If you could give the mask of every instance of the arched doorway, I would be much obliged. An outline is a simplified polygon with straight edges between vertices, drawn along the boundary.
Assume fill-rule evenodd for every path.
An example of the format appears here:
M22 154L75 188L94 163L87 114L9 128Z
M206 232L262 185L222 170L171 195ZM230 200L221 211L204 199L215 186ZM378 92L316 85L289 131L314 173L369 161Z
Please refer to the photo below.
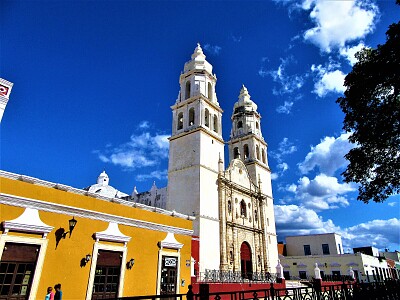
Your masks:
M242 278L251 279L252 279L252 258L250 245L246 242L243 242L240 249L241 264L241 268Z

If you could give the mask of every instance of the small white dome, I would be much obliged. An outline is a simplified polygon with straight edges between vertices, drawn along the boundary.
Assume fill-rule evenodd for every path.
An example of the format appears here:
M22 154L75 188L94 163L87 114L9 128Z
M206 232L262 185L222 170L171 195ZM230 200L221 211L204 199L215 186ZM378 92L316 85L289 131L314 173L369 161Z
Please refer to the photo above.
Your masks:
M106 174L104 170L99 176L97 180L97 184L101 185L106 186L109 184L109 178L107 174Z

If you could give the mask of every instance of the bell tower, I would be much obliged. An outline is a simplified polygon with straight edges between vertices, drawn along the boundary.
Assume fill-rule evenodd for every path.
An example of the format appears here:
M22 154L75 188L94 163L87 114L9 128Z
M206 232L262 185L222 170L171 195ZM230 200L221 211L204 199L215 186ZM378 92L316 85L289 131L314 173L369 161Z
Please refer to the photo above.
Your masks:
M241 159L247 168L250 177L253 183L259 187L259 196L261 200L260 204L260 219L264 232L264 243L267 255L265 263L266 269L273 270L273 265L278 260L276 232L271 181L271 172L268 165L267 154L267 144L264 140L261 129L261 116L257 111L257 106L252 100L247 88L243 84L238 99L234 106L233 113L231 118L232 122L231 136L228 142L230 162L234 159Z
M264 193L272 196L270 170L268 166L267 155L267 145L263 138L260 124L261 116L257 111L257 106L252 100L247 88L243 85L240 92L238 99L234 106L233 113L231 118L232 122L232 126L230 140L228 143L229 147L229 156L230 160L237 158L240 158L245 164L248 170L254 184L258 185L261 180L263 186L262 191Z
M199 264L201 273L206 269L219 269L219 241L218 169L220 158L224 158L224 144L221 125L222 111L217 100L215 89L217 77L212 72L212 65L207 61L202 49L198 43L190 60L184 66L184 70L179 79L180 89L177 100L171 108L173 116L172 120L172 134L170 138L168 176L168 194L167 209L195 216L194 227L194 235L199 237L201 241L199 248L199 257L194 257Z

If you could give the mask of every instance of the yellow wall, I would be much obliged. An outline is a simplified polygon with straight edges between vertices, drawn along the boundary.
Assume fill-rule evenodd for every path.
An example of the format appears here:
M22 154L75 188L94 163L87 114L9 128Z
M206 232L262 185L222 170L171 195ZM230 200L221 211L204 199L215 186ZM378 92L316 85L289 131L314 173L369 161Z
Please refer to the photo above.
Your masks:
M109 224L108 222L75 216L77 224L71 236L61 240L56 249L56 242L55 231L61 227L68 231L68 221L73 216L39 210L40 219L46 224L55 228L47 235L48 245L36 299L44 299L47 286L53 286L57 283L61 283L64 296L63 300L72 299L84 299L86 295L91 261L84 267L80 266L81 259L87 254L91 254L95 243L92 234L106 230ZM12 195L94 211L181 228L192 230L192 221L181 218L166 215L90 197L11 179L0 177L0 193ZM157 243L165 239L167 232L146 229L124 225L119 225L120 232L132 238L127 245L127 260L134 258L135 264L131 270L126 270L125 275L123 296L147 295L156 293L159 248ZM184 245L180 251L180 277L178 281L178 286L183 278L186 282L185 287L181 288L180 293L186 293L188 284L190 280L190 267L186 267L186 261L191 259L191 236L175 234L176 240ZM0 221L10 221L20 216L24 212L24 207L0 204ZM37 235L16 233L9 232L8 235L13 235L38 237ZM123 243L107 242L100 241L99 243L123 246Z

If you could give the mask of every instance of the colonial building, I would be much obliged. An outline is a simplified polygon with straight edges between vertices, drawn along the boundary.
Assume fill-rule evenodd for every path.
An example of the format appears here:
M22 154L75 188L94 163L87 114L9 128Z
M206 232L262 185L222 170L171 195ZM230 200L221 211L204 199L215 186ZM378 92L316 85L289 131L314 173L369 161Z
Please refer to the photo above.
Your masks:
M18 174L0 171L0 221L1 225L0 244L0 299L44 299L48 287L61 282L64 299L101 299L128 296L148 295L172 293L185 293L191 280L191 255L192 223L193 217L123 200L114 196L103 196L97 193ZM101 179L106 179L102 172Z
M9 100L9 98L13 85L13 83L1 78L0 79L0 124L7 104Z
M353 248L354 254L344 253L342 244L341 235L334 233L329 233L325 234L320 234L286 237L286 243L287 256L280 256L280 260L284 270L284 275L286 279L292 278L309 279L314 276L315 263L320 270L322 278L340 278L340 276L353 274L357 280L370 281L380 281L391 278L398 279L400 274L395 267L395 262L391 265L388 260L378 253L378 249L371 247Z

